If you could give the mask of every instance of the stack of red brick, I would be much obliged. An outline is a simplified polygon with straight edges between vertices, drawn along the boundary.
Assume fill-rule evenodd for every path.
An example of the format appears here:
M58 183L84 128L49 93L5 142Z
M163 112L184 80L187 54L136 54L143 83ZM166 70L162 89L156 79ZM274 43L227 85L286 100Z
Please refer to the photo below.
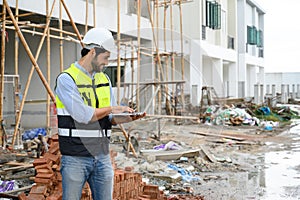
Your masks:
M47 152L40 158L35 159L33 163L36 171L36 175L34 179L35 185L31 189L28 195L24 193L19 194L18 198L21 200L62 200L62 178L60 172L60 159L61 155L59 149L58 138L57 134L48 139L49 148ZM146 185L142 180L141 174L133 172L133 167L127 167L123 170L117 168L114 159L117 153L111 153L112 161L115 170L114 183L113 200L162 200L167 199L163 194L158 188L158 186ZM82 192L82 196L81 200L92 200L91 193L88 184L86 184Z
M158 186L152 185L146 185L146 184L142 182L142 178L141 174L132 172L128 170L128 166L127 168L126 166L125 171L116 169L115 171L114 184L113 200L163 200L168 198L164 197L163 192L159 190Z

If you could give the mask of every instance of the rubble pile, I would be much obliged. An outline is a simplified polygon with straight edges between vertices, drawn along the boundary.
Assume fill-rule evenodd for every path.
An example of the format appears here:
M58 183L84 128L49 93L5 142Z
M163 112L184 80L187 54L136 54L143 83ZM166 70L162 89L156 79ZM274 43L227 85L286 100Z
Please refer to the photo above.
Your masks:
M279 105L278 107L272 108L265 106L255 106L253 105L241 107L237 107L233 105L229 106L228 105L220 106L216 105L208 106L204 112L200 114L200 118L202 122L208 125L241 126L241 125L256 126L264 128L267 130L271 130L279 126L279 122L286 122L290 120L299 118L299 110L289 106Z

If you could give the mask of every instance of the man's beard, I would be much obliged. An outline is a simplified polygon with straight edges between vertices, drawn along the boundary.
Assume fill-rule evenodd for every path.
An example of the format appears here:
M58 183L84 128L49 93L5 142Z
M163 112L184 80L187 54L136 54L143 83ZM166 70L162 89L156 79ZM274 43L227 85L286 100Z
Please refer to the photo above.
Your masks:
M101 64L100 66L96 65L93 61L92 63L92 67L94 72L99 73L97 72L102 72L103 71L103 67Z

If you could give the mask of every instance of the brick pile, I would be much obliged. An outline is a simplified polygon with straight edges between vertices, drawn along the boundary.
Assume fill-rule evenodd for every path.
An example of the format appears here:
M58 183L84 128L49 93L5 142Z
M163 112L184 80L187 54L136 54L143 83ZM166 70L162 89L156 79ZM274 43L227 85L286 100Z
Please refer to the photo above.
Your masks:
M114 184L113 199L116 200L163 200L167 199L163 194L163 192L159 190L158 186L154 185L148 185L142 182L142 178L141 174L132 172L125 168L125 170L116 169L115 171Z
M33 163L36 171L36 175L34 178L35 186L34 184L27 196L24 192L18 195L19 200L62 200L62 177L60 171L60 159L61 155L59 149L58 138L57 134L48 139L49 148L47 152L40 158L35 159ZM114 181L113 200L163 200L167 199L164 195L162 191L159 190L158 186L145 184L142 180L142 175L138 173L133 172L133 167L125 167L125 169L118 169L114 161L115 156L117 155L116 152L111 152L112 163L115 170ZM81 200L92 200L92 196L88 184L86 184L82 191L82 195Z

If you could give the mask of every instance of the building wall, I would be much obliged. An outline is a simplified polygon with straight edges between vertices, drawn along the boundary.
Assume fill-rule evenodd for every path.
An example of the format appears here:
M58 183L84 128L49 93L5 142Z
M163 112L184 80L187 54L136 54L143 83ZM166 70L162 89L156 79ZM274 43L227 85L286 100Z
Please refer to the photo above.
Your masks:
M271 92L272 85L275 85L276 90L276 93L281 93L281 88L282 84L290 86L289 87L290 93L292 90L294 84L297 89L297 85L300 85L300 73L298 72L277 72L275 73L265 73L265 82L266 88L268 84L270 88L270 91L266 91L266 93L270 94Z
M238 89L238 97L248 97L254 95L254 84L258 84L262 82L261 78L263 77L264 69L263 71L264 66L263 57L259 56L259 52L262 49L256 45L248 44L247 37L247 26L255 26L259 30L264 31L264 12L260 6L255 2L251 0L237 0L237 11L238 21L237 25L238 33Z

